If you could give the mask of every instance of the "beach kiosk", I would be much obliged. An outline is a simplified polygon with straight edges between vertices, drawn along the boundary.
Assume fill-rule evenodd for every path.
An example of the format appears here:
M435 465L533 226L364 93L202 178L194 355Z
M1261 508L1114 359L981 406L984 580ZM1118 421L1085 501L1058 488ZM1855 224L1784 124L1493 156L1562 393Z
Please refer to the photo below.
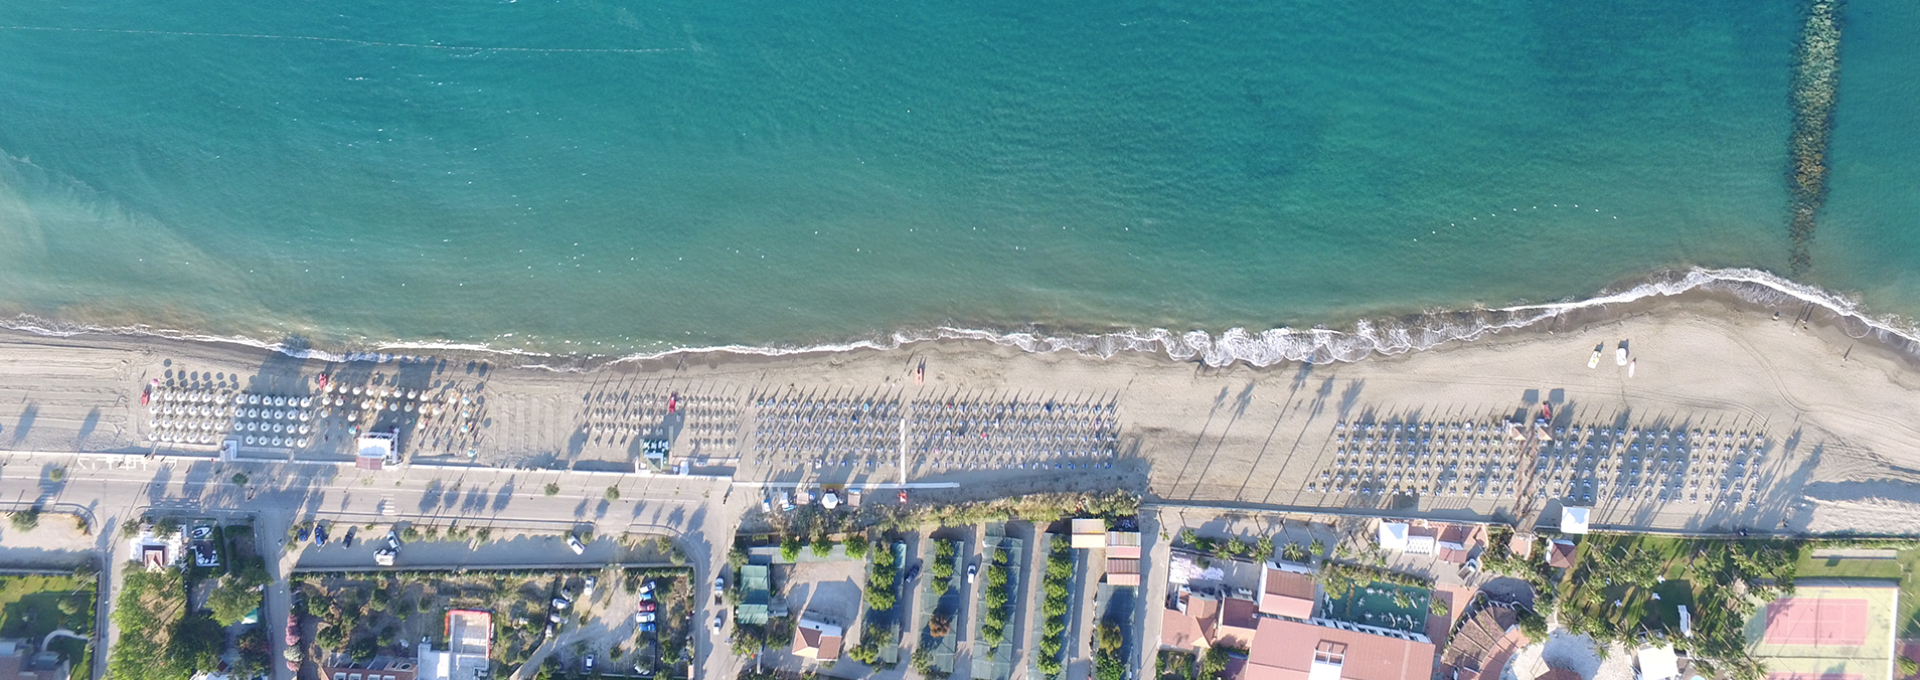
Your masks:
M382 432L370 432L358 436L356 440L356 468L367 470L381 470L385 465L397 464L397 433L392 431Z

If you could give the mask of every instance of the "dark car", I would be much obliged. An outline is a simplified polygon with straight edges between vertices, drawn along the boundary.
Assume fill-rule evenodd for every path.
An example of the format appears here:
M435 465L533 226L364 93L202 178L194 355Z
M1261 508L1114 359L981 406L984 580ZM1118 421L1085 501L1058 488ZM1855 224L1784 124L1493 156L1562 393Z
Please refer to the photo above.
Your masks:
M303 525L298 532L296 542L305 542L309 540L312 533L312 529Z
M917 578L921 571L921 565L918 563L913 564L915 565L910 566L902 580L910 582Z
M349 527L343 535L342 538L342 544L344 548L352 548L355 538L357 527Z
M320 525L315 527L313 535L314 543L318 546L325 546L328 542L328 533L324 525Z

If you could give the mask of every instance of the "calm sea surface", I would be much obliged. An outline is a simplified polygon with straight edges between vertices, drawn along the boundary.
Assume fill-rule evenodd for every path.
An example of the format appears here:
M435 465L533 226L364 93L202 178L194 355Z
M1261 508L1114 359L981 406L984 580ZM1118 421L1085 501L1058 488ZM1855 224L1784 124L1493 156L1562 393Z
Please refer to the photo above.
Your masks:
M630 352L681 346L812 344L927 326L1210 329L1344 323L1361 315L1581 297L1664 268L1786 265L1788 91L1799 18L1791 2L1345 2L864 5L808 2L80 2L0 5L0 313L333 343L402 339L569 351ZM1829 224L1818 236L1810 282L1862 295L1881 312L1920 310L1920 185L1913 180L1917 6L1893 0L1850 2Z

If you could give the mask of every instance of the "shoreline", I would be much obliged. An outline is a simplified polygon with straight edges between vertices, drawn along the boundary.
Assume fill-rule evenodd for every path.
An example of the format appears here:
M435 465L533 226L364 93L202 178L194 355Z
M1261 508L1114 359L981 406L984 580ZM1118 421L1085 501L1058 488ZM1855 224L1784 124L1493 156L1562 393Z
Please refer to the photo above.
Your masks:
M1094 332L980 329L949 326L896 330L879 337L806 345L731 345L688 347L625 354L561 353L466 342L380 341L358 346L315 347L298 338L295 345L241 336L223 336L144 326L98 327L22 315L0 321L0 331L48 337L115 336L234 346L277 352L295 358L336 362L387 361L381 358L453 353L492 357L497 364L571 371L607 364L710 355L776 357L868 351L896 351L930 343L981 342L1036 353L1070 353L1103 360L1120 354L1146 354L1179 361L1194 360L1214 368L1238 364L1260 368L1301 363L1346 363L1431 350L1492 336L1557 327L1649 307L1680 296L1721 295L1742 305L1785 312L1793 307L1804 318L1849 326L1849 335L1875 334L1877 342L1920 362L1920 323L1893 315L1875 316L1845 296L1759 270L1741 268L1695 269L1684 271L1661 271L1578 300L1424 312L1356 319L1339 329L1317 325L1306 328L1278 327L1256 332L1238 326L1217 333L1206 330L1135 329Z

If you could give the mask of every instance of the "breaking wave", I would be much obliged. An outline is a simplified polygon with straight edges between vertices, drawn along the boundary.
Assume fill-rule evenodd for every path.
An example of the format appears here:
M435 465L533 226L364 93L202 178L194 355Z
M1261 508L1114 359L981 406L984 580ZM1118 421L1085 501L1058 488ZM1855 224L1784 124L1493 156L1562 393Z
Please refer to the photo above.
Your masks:
M1573 313L1696 291L1724 292L1758 305L1777 306L1805 303L1843 318L1854 337L1871 338L1920 358L1920 329L1904 318L1872 316L1847 297L1753 268L1696 269L1660 273L1632 287L1574 301L1424 313L1405 317L1356 320L1347 328L1275 328L1257 332L1235 327L1215 335L1202 329L1179 332L1163 329L1054 334L1041 331L1002 331L944 326L921 330L902 330L878 337L845 342L784 347L737 345L686 347L614 357L565 355L483 344L404 341L370 343L357 351L331 351L235 336L216 336L145 327L101 328L24 316L0 322L0 327L47 336L63 337L97 333L159 337L176 340L237 344L274 351L293 357L333 362L402 362L427 360L435 352L473 352L500 355L519 366L560 371L583 370L598 363L652 360L679 355L714 353L767 356L897 349L918 343L946 340L981 341L1034 353L1068 352L1102 359L1129 353L1153 354L1219 368L1240 363L1258 367L1297 362L1330 363L1359 361L1374 355L1395 355L1436 348L1449 343L1471 341L1494 333L1528 328Z

